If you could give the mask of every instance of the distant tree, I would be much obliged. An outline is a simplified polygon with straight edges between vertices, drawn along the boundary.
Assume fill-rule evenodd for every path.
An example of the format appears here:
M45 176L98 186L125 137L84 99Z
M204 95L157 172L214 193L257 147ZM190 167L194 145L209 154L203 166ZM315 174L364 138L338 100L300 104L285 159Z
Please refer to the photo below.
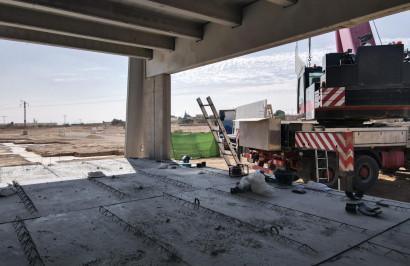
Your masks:
M182 118L180 122L180 124L192 124L194 122L193 119L187 118Z
M185 112L187 111L185 111L183 119L184 118L191 118L191 116L190 115Z
M111 125L118 125L123 126L125 125L125 121L124 121L120 119L114 119L111 121Z
M280 110L276 110L278 111L275 111L274 116L278 118L284 119L286 115L284 111Z

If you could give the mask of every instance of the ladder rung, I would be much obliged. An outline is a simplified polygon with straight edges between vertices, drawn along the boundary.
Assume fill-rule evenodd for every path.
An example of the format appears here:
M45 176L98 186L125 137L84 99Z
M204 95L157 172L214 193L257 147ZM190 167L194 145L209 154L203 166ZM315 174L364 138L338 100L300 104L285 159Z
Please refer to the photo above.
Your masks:
M221 153L224 155L229 156L233 156L233 154L225 153Z
M202 106L211 106L208 104L202 104Z
M327 170L329 168L316 168L319 170Z

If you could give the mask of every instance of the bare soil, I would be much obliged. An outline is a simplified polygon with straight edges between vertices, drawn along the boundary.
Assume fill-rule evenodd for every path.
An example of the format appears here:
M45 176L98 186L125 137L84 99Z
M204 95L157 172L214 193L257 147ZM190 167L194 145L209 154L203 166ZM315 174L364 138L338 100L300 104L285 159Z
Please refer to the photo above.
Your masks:
M80 126L76 127L64 127L42 128L31 128L28 135L24 136L21 129L0 129L0 142L11 142L15 144L33 144L26 148L26 150L35 153L44 157L65 156L86 157L91 156L124 155L124 141L125 131L123 127L111 126L107 126L101 127L99 131L92 130L92 126Z
M9 155L0 154L0 167L10 166L14 166L29 165L38 164L29 161L18 155L13 155L15 154Z

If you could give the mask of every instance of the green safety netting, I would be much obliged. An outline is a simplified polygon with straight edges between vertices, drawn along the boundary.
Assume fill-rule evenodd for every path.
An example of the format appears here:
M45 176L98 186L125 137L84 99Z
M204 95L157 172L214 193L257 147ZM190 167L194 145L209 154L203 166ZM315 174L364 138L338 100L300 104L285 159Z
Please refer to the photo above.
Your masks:
M173 159L180 160L185 155L189 156L193 159L207 158L212 157L216 157L220 155L219 149L215 140L211 132L205 133L196 133L184 132L180 133L175 132L171 134L171 155Z

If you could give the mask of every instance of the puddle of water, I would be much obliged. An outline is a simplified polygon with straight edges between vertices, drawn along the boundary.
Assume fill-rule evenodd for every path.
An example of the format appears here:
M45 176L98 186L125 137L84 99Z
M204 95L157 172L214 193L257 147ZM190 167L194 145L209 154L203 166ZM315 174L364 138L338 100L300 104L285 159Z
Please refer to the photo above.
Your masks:
M66 161L78 159L91 159L100 158L111 157L111 155L109 156L99 156L85 157L65 156L47 157L43 157L33 152L26 151L26 147L30 145L28 144L21 144L7 143L3 143L1 144L7 147L11 150L11 153L2 153L2 155L9 155L13 154L18 155L31 162L45 164L50 164L57 163L61 161Z

